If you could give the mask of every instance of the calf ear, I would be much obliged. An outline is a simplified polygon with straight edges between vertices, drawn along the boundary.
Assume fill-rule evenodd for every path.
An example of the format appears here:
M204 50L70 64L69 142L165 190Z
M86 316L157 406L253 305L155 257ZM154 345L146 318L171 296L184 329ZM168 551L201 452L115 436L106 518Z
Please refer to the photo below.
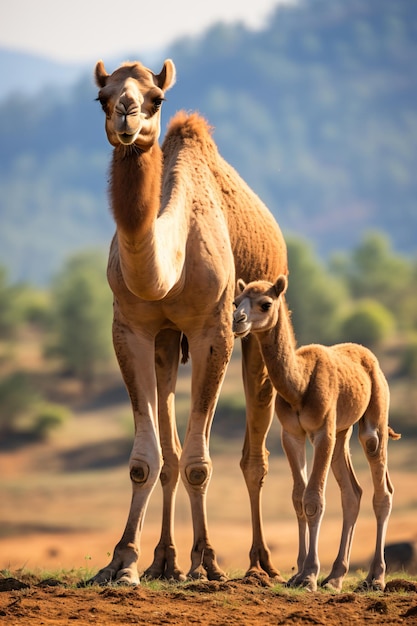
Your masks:
M244 290L246 286L246 284L243 279L238 279L237 282L237 288L240 293L242 293Z
M100 88L102 88L106 85L107 79L109 75L106 71L102 60L101 60L99 61L98 61L95 67L95 71L94 73L96 85Z
M280 275L277 279L274 285L274 288L277 296L279 296L283 293L285 293L287 289L288 283L287 279L285 275Z

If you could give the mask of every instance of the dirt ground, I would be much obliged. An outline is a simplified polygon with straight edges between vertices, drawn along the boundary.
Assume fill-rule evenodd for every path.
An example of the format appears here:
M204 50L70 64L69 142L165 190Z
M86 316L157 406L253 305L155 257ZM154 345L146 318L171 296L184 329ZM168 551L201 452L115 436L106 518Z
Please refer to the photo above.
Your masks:
M283 585L275 586L262 577L231 579L227 582L158 583L159 589L153 589L149 582L135 588L101 587L88 587L80 588L50 579L40 582L33 580L0 579L0 623L8 626L34 624L39 625L98 624L102 626L112 626L116 624L181 625L197 624L203 626L241 625L322 624L329 626L401 624L417 624L417 583L399 578L390 580L384 593L355 593L350 591L335 595L324 591L313 593L288 590Z
M417 625L417 578L394 573L389 574L385 593L354 593L355 577L365 568L373 547L375 529L370 497L365 497L355 538L351 573L341 594L334 595L327 591L311 593L272 586L264 579L245 579L241 577L248 563L250 528L244 487L238 490L238 463L225 458L216 458L216 465L222 478L221 491L214 481L215 502L224 504L211 507L211 532L223 568L232 579L225 583L208 582L143 584L137 588L99 587L77 588L80 577L105 564L122 528L129 488L123 467L92 475L35 477L27 469L22 457L15 471L3 474L2 517L10 533L0 541L0 605L0 626L94 624L105 626L124 624L171 625L177 626L193 624L204 626L271 624L324 624L332 626L400 624ZM282 499L265 498L266 520L265 529L275 562L286 578L290 575L296 553L296 533L289 493L281 494ZM398 541L415 536L415 472L394 472L398 507L392 515L389 531L390 540ZM340 508L338 493L328 498L328 510L323 526L320 552L323 574L328 573L337 545L340 522L336 515ZM150 504L142 544L141 569L149 564L159 532L161 502ZM185 512L187 504L180 493L176 534L181 563L185 568L188 564L192 529ZM276 468L271 467L270 486L279 484L283 492L283 458ZM95 525L86 531L78 527L89 522L93 512ZM97 482L106 484L105 492L96 490ZM62 572L72 573L70 580L62 579ZM60 584L55 579L56 571L60 573ZM230 482L225 480L227 467ZM236 476L229 468L236 467Z
M129 407L114 405L78 412L56 439L24 449L4 451L0 455L1 496L0 501L0 626L92 624L111 626L128 624L221 626L321 624L332 626L400 624L417 625L417 579L415 570L407 570L407 574L390 573L385 593L354 593L358 572L366 571L375 541L375 522L372 507L372 484L363 455L355 456L355 467L364 492L352 553L351 570L342 593L336 595L324 590L316 593L289 589L261 577L241 578L247 566L251 539L250 514L247 492L239 466L240 453L229 450L213 459L214 471L208 499L210 534L222 568L230 577L229 582L145 583L136 588L102 587L77 587L79 581L106 564L123 528L131 495L126 460L115 458L129 453L123 448L119 451L120 426L126 413L130 420ZM297 532L291 500L291 482L288 464L282 455L271 454L269 473L264 487L263 508L266 536L274 562L287 579L291 574L297 552ZM417 508L415 485L417 466L414 443L405 439L390 446L390 468L396 492L387 540L391 542L417 541L415 533ZM326 510L320 540L320 555L323 577L328 572L337 551L341 525L340 497L334 479L330 477ZM162 502L161 490L156 488L149 505L141 543L140 571L150 564L159 535ZM176 509L176 539L181 567L187 570L192 539L192 529L188 498L180 484Z

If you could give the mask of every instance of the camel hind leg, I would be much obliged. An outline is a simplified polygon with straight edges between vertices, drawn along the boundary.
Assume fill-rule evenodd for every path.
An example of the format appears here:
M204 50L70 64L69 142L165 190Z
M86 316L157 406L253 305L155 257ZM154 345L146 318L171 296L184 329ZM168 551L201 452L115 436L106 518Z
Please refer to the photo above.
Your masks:
M285 582L280 573L272 564L270 552L264 537L261 504L263 483L268 471L268 452L266 448L266 437L273 419L275 393L267 373L256 339L250 335L242 341L242 371L246 402L246 429L241 461L241 467L249 494L252 520L252 545L250 551L250 563L247 575L258 572L264 572L279 582Z
M340 488L343 514L343 522L341 538L338 554L334 562L330 574L322 581L322 586L339 591L341 591L344 578L349 568L350 556L353 536L359 512L362 491L353 469L351 459L349 448L349 443L352 431L352 427L336 434L336 442L331 464L332 471Z
M359 437L371 470L374 491L373 500L373 507L377 524L375 550L368 574L365 580L358 588L358 590L368 589L383 590L385 586L385 573L386 567L384 557L384 547L388 523L392 507L393 493L393 487L389 476L387 464L387 449L389 433L388 426L388 391L384 393L378 388L379 393L375 394L364 416L359 423ZM388 387L385 383L382 390Z
M226 323L221 319L218 325L204 330L198 328L188 329L187 335L192 363L192 377L191 386L192 390L191 407L180 463L180 474L190 500L193 524L194 536L191 554L191 567L187 574L190 579L226 580L227 576L219 566L214 549L209 541L207 515L207 491L213 470L209 447L210 430L215 409L227 366L231 356L233 345L232 333L219 333L218 327L227 328ZM224 306L225 316L229 309Z
M155 366L157 379L159 432L163 459L163 465L160 475L160 480L163 492L163 504L161 534L160 539L155 549L153 562L148 569L144 572L144 576L153 579L164 578L182 581L187 578L179 567L177 561L177 551L174 538L174 525L175 501L179 480L179 461L181 453L181 446L178 435L175 414L175 391L179 359L180 332L170 330L163 330L157 335L155 343Z

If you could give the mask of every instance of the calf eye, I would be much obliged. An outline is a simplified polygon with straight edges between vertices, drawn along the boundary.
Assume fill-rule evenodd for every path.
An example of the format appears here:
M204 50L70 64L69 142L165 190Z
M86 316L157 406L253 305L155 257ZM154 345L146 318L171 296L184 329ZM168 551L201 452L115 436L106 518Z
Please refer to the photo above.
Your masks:
M265 312L269 310L271 306L271 304L270 302L266 302L262 304L260 308L261 308L261 310Z

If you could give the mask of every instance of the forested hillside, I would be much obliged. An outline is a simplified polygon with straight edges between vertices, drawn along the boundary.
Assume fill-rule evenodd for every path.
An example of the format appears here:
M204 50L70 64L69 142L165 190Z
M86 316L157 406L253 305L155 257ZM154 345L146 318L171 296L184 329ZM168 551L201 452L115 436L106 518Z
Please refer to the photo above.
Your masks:
M417 249L417 72L417 3L413 0L309 0L290 7L278 7L263 32L251 32L240 25L232 26L217 25L198 39L180 40L165 52L176 62L178 78L163 107L164 123L180 108L198 110L210 120L221 152L269 205L285 232L306 237L323 257L338 249L351 249L369 228L387 232L396 250L414 256ZM8 267L11 278L43 283L59 270L65 257L77 249L94 246L107 247L114 229L105 191L110 148L105 139L102 115L91 76L87 73L68 89L47 90L39 96L16 94L0 101L0 264Z

